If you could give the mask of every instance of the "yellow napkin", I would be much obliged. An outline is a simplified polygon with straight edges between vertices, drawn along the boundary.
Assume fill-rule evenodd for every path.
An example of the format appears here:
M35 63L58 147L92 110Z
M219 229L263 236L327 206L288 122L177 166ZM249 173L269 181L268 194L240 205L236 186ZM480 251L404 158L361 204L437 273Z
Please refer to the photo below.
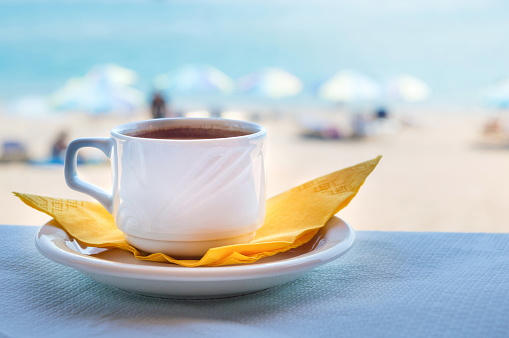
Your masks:
M187 267L228 265L254 262L261 258L273 255L300 246L313 238L320 228L324 226L328 220L346 206L355 196L367 177L375 168L382 156L374 159L321 177L289 190L268 200L265 224L257 231L255 238L250 243L212 248L199 260L178 260L161 253L145 255L126 243L121 231L117 229L112 216L99 203L54 198L18 193L14 193L26 204L53 217L64 230L72 237L88 246L106 248L115 248L130 251L137 259L178 264Z

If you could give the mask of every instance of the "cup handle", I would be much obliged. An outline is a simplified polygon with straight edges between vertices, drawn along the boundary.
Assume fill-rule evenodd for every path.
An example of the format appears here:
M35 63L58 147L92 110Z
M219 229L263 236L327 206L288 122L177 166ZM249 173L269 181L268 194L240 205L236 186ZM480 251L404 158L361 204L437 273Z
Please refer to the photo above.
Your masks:
M77 153L80 148L89 147L98 149L104 153L111 160L111 151L112 147L110 138L81 138L72 141L68 146L66 152L64 168L64 174L67 185L72 189L86 194L92 197L102 204L110 213L112 213L113 203L112 193L109 193L103 189L98 187L79 178L77 172Z

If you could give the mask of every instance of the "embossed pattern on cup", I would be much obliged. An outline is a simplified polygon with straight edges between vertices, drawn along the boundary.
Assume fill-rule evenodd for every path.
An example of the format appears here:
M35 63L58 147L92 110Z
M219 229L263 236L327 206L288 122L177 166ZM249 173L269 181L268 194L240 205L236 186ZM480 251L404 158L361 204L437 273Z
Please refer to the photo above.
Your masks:
M145 251L194 256L201 255L212 245L226 245L249 241L254 236L254 232L263 224L265 213L265 180L264 159L266 132L264 128L254 123L222 119L200 119L178 118L140 121L119 126L112 129L110 138L92 138L75 140L69 145L65 168L66 181L70 187L88 194L95 198L111 212L117 225L130 243ZM113 181L113 188L111 193L82 180L77 176L76 163L77 151L83 147L95 147L104 152L111 160ZM173 127L196 128L218 128L237 131L236 136L210 139L162 139L131 136L141 132Z
M234 236L254 231L262 224L265 211L265 176L263 170L263 145L261 141L233 140L227 144L212 144L198 147L181 142L171 142L141 139L123 140L116 139L117 159L119 165L118 184L120 188L114 197L114 207L113 212L118 226L122 231L138 237L161 239L203 240Z

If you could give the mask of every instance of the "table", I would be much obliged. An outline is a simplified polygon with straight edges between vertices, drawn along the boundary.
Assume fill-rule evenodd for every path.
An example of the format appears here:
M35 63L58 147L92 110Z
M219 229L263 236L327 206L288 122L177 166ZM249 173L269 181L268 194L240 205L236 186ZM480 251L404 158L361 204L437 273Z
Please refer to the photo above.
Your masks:
M153 298L130 293L94 282L72 269L57 264L40 255L35 248L34 240L38 227L0 225L0 236L2 243L0 250L0 336L25 337L143 336L210 337L356 337L509 337L509 234L434 233L412 232L357 232L357 239L352 249L339 259L310 271L300 279L282 286L243 296L214 300L189 301Z

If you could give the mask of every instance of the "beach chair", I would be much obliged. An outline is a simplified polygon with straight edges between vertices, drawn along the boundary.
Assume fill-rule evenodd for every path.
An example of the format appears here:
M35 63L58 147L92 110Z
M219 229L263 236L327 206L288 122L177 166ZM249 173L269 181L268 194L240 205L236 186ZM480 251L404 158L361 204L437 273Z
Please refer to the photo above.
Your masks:
M27 148L24 144L18 141L12 140L2 142L2 149L0 158L0 162L24 162L28 160Z

